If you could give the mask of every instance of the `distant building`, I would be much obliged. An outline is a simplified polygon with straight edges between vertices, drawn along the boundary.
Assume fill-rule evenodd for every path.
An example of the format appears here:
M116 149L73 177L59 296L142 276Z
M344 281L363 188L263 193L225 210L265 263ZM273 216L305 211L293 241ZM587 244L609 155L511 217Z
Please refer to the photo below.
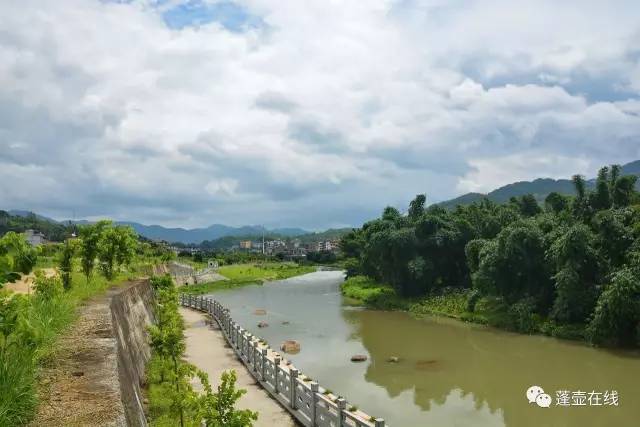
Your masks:
M244 241L240 241L239 244L240 249L251 249L252 245L252 241L248 240Z
M24 232L25 237L27 241L30 245L35 247L43 244L47 242L45 236L41 233L37 231L30 229Z
M265 253L271 255L282 253L286 251L286 244L284 241L280 240L270 240L265 242Z

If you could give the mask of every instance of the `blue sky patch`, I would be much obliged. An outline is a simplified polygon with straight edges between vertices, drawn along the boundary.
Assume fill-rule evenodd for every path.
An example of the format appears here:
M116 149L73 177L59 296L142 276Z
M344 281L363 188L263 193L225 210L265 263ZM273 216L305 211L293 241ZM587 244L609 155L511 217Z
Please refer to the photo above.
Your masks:
M170 28L177 29L182 29L186 27L204 25L213 22L218 22L225 27L228 31L241 32L253 28L257 28L264 25L260 17L250 14L246 9L231 1L223 1L215 3L207 3L201 0L190 0L166 10L163 14L163 18L165 22Z

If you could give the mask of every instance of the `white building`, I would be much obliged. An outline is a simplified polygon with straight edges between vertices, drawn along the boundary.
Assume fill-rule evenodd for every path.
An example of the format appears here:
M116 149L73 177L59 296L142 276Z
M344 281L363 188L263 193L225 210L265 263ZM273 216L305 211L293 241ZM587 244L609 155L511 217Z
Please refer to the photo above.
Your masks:
M45 243L46 241L45 236L41 233L40 232L29 229L24 232L25 237L28 243L32 246L39 246Z

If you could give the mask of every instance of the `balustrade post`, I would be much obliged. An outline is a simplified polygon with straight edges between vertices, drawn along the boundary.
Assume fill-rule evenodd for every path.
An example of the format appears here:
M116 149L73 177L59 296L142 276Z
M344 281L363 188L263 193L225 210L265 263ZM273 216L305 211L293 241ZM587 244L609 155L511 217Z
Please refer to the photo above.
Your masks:
M377 417L374 421L374 426L377 427L385 427L385 423L384 419L378 418Z
M275 388L275 392L277 396L279 388L278 379L278 374L280 362L281 361L280 357L276 356L275 358L274 356L274 370Z
M262 381L266 381L265 376L265 370L267 358L267 352L268 352L266 348L262 348L260 352L261 356L261 375Z
M247 364L251 364L252 360L251 342L253 335L250 333L247 334L246 348L246 352Z
M311 388L311 416L310 414L311 422L311 427L317 427L316 416L316 410L318 401L319 385L317 382L311 382L310 386Z
M343 398L339 398L335 401L338 406L339 412L338 410L339 420L338 426L341 427L346 427L344 411L346 410L346 400Z
M297 410L297 399L296 395L297 383L296 379L298 378L299 373L298 369L294 368L290 368L289 370L290 380L290 398L291 408L295 410L296 408Z

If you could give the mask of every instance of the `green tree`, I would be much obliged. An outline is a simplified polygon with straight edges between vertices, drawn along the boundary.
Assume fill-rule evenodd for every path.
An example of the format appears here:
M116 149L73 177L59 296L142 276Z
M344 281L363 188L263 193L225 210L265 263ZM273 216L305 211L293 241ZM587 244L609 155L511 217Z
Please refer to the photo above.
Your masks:
M137 242L136 235L132 228L127 226L117 226L109 225L103 229L98 241L97 252L98 259L100 263L100 268L104 276L109 280L113 279L117 267L121 265L127 265L134 258Z
M204 392L200 400L201 411L198 418L203 418L207 427L250 427L258 418L258 413L247 410L239 410L235 408L236 403L247 391L235 388L237 377L234 370L222 372L221 383L217 389L217 393L213 393L209 380L207 375L202 372L198 372L198 376L203 387Z
M71 289L72 280L73 264L73 259L75 252L75 246L73 242L69 240L66 240L63 245L58 262L58 266L61 274L61 277L64 289L67 290Z
M426 195L422 194L418 194L412 201L411 200L408 212L408 216L413 220L415 220L421 216L424 212L424 206L426 202Z
M547 210L553 212L557 214L567 209L570 203L570 199L566 196L560 194L556 192L551 192L545 199L545 206Z
M597 211L611 208L610 181L609 168L605 166L600 169L596 181L596 189L590 196L590 205Z
M601 259L595 246L595 237L589 228L582 224L576 224L566 229L551 245L547 254L548 258L556 267L556 272L553 278L555 282L556 294L552 314L555 319L562 322L584 322L592 311L597 295L597 286Z
M499 233L496 239L483 244L475 243L468 248L469 253L477 257L472 264L479 266L473 276L473 285L486 295L493 295L503 297L510 304L527 297L535 298L541 309L545 310L552 294L552 289L549 277L549 271L545 256L544 236L535 222L531 220L515 222Z
M112 225L110 221L100 221L94 224L82 226L79 231L80 237L80 248L81 264L82 270L88 283L95 267L95 264L99 249L99 244L101 240L103 231Z
M628 206L637 199L638 194L635 188L638 177L634 175L628 175L617 178L613 185L612 194L613 205L616 207L623 207Z
M612 343L619 345L640 345L640 276L637 271L629 268L624 268L614 274L611 282L599 297L593 317L588 327L588 334L592 342L599 344Z
M531 194L527 194L517 198L513 197L510 202L515 205L519 211L522 216L527 217L532 217L538 214L542 211L535 197Z

